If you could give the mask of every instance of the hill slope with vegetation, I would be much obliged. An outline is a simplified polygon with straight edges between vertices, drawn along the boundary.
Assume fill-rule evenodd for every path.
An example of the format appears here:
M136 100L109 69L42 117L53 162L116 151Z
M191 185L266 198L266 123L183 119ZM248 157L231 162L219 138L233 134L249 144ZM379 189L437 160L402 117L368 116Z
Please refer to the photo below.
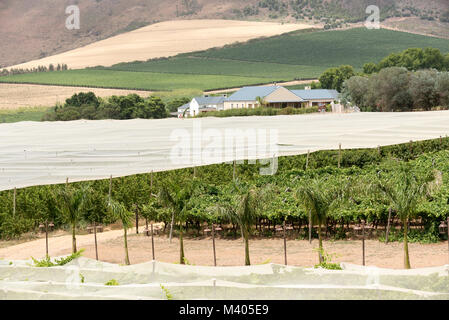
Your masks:
M246 43L227 46L220 48L176 56L172 58L120 64L107 68L99 68L22 74L0 77L0 82L49 84L60 85L102 87L155 90L175 90L191 88L202 90L208 90L274 82L285 80L318 78L327 68L345 64L353 66L356 71L361 71L364 64L369 62L377 63L393 52L400 52L410 47L432 47L440 49L445 54L449 52L449 40L423 36L388 30L368 30L364 28L345 30L319 31L303 30L270 38L253 40Z
M379 5L382 18L401 19L400 29L431 34L437 23L437 35L444 36L449 20L449 4L444 0L289 0L130 0L118 0L114 1L98 0L76 0L82 15L81 29L72 31L65 28L65 7L73 3L61 2L57 4L51 0L5 0L0 3L0 39L2 46L0 53L0 67L22 63L74 49L125 32L158 22L179 19L228 19L294 22L316 22L325 25L329 28L346 27L348 23L363 21L366 17L365 9L369 5ZM405 23L413 18L413 25L409 26Z

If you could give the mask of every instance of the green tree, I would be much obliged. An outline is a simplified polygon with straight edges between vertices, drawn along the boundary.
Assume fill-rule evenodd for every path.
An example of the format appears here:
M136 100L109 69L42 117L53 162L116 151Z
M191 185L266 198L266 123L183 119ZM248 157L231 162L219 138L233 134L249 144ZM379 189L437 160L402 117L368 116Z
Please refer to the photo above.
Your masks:
M237 181L233 183L233 192L232 196L221 203L217 208L219 214L233 223L239 225L245 245L245 265L250 265L249 241L252 231L253 226L262 213L267 207L273 195L273 189L270 185L260 188L250 185L241 183Z
M72 230L72 253L77 253L76 238L76 228L77 224L82 217L86 202L91 192L90 188L86 185L84 185L80 188L76 189L72 186L63 187L59 190L58 195L59 201L58 205L59 211L66 217L66 221L70 223Z
M415 108L418 109L431 110L432 107L438 105L439 99L438 93L435 84L436 84L437 72L434 70L420 70L411 74L410 78L409 91Z
M327 89L334 89L341 92L343 83L348 79L356 75L352 66L346 65L339 66L341 67L328 69L320 76L319 80L322 88Z
M420 202L426 199L429 193L430 183L435 180L434 174L419 172L406 163L396 164L394 171L386 172L379 172L375 186L378 190L386 196L390 203L391 207L398 215L403 225L404 243L404 268L411 269L408 245L408 224L411 218L415 216L417 212L417 207Z
M449 107L449 72L441 72L436 75L435 89L436 93L438 97L439 103L443 106Z
M342 87L342 100L344 104L351 103L356 106L357 106L363 110L368 106L367 99L367 93L370 89L369 87L370 83L369 78L360 76L355 76L345 81Z
M409 73L406 68L394 67L382 69L378 74L373 75L370 79L375 95L375 104L379 111L403 111L410 110L413 105L413 101L409 91L409 84L410 78Z
M311 221L311 225L318 225L319 249L319 262L323 264L324 258L322 255L323 250L322 233L322 227L332 210L335 210L347 202L349 196L352 192L352 183L349 179L348 181L334 179L330 180L325 178L317 178L315 179L309 179L302 181L296 191L296 199L306 212L310 214Z
M266 101L263 97L258 96L257 98L256 96L256 100L257 102L259 107L267 107L268 103Z
M127 231L132 225L131 220L132 222L132 213L127 210L123 204L114 200L109 200L108 202L108 206L111 213L116 219L121 221L122 223L124 234L124 239L125 259L125 263L126 265L130 265L128 246Z
M372 74L378 71L377 66L375 63L369 62L371 63L368 63L364 64L363 69L363 73L368 74Z
M193 178L192 180L182 181L178 179L167 181L163 184L158 196L160 203L167 208L172 209L172 222L176 221L179 225L180 229L180 264L185 264L185 259L183 237L183 224L184 224L193 199L194 199L195 194L199 189L199 180Z

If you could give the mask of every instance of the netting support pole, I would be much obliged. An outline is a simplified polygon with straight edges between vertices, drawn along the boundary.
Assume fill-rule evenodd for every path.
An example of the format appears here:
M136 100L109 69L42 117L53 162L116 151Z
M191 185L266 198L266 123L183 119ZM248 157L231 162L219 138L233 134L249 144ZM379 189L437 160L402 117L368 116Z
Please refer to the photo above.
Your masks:
M305 168L307 171L309 163L310 150L307 151L306 166Z
M152 249L152 256L153 260L155 260L155 256L154 241L153 223L151 223L151 233Z
M309 209L309 242L311 245L312 241L312 221L311 212Z
M287 245L286 228L286 223L284 219L283 225L283 229L284 243L284 261L286 266L287 264Z
M112 197L112 175L110 175L109 184L109 203L111 203Z
M135 215L136 225L136 234L139 234L139 222L138 207L136 203Z
M98 254L97 239L97 228L95 220L93 223L94 225L94 232L95 248L96 259L98 262Z
M215 237L215 227L213 223L212 226L212 234L213 248L214 262L214 266L217 266L216 259L216 254Z
M362 253L363 257L362 258L363 266L365 266L365 221L363 221L362 224Z
M391 215L392 211L391 207L390 206L389 211L387 225L386 233L385 242L387 245L388 241L388 240L390 228Z
M48 222L46 219L45 223L45 227L46 239L46 257L50 256L49 255L48 242Z
M338 163L338 168L342 167L341 166L341 143L339 144L339 148Z
M17 190L18 189L14 188L13 195L13 216L15 216L16 212L16 202Z

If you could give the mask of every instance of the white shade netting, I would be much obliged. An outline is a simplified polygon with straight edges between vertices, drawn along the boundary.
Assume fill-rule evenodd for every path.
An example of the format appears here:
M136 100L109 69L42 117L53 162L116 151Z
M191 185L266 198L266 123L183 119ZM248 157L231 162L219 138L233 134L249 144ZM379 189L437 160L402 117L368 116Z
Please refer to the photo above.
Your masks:
M319 114L279 116L185 119L139 120L115 121L111 120L58 122L24 122L9 124L0 124L0 191L37 185L64 183L68 177L70 182L101 179L106 179L111 175L115 177L181 168L246 159L263 159L286 155L301 154L321 150L338 149L340 143L342 149L375 147L443 137L449 134L449 111L386 113ZM235 139L233 143L228 141L230 136Z
M406 270L395 270L342 264L343 270L331 270L295 267L272 264L238 267L212 267L170 264L155 261L129 266L123 266L106 263L81 257L64 266L45 268L32 266L32 261L0 261L0 299L167 299L167 292L175 299L259 300L346 299L449 299L449 265L431 268ZM113 279L119 285L109 286L104 284Z

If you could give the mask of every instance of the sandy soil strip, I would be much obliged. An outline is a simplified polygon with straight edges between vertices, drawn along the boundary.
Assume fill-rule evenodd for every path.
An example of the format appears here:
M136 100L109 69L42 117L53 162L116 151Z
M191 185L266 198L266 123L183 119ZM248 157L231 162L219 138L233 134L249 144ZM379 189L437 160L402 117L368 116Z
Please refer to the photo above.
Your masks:
M366 265L397 269L403 269L403 244L397 242L386 244L377 240L366 240ZM413 268L421 268L445 265L449 263L448 241L435 244L423 244L413 243L409 244L410 255ZM279 236L265 239L255 239L250 241L250 253L253 265L265 262L284 264L283 241ZM97 234L100 260L113 263L124 263L123 230L113 230ZM326 252L335 255L333 262L344 262L362 265L362 246L361 241L351 240L343 241L323 241ZM287 243L288 261L289 265L304 266L312 266L317 263L317 251L318 241L314 240L310 245L308 241L291 239ZM212 241L210 237L201 236L197 238L188 237L185 241L185 251L186 257L190 264L201 265L213 265ZM242 239L221 239L216 240L217 264L223 266L236 266L244 264L244 247ZM28 259L32 256L36 258L43 258L45 254L45 240L44 238L0 249L0 258L7 259ZM152 260L151 239L141 233L137 236L134 228L130 230L128 242L131 264L146 262ZM167 235L155 236L155 249L156 259L163 262L174 263L178 262L179 256L179 241L175 237L170 245ZM55 256L71 253L71 235L64 235L57 237L51 237L49 241L50 255ZM95 259L94 235L77 235L78 248L85 248L84 256Z
M93 91L97 96L104 97L108 97L114 95L126 95L131 93L135 93L143 97L147 97L151 95L151 92L147 91L126 90L79 87L52 86L42 85L14 84L6 84L0 83L0 109L15 109L23 107L53 106L58 102L63 103L68 98L76 93Z
M286 24L267 22L253 22L252 21L216 20L187 20L171 21L154 24L73 50L53 56L13 66L19 68L27 68L45 65L63 63L67 64L70 69L78 69L100 65L109 66L117 63L161 57L168 57L183 53L207 49L266 36L273 36L301 29L310 28L314 25L302 24Z

